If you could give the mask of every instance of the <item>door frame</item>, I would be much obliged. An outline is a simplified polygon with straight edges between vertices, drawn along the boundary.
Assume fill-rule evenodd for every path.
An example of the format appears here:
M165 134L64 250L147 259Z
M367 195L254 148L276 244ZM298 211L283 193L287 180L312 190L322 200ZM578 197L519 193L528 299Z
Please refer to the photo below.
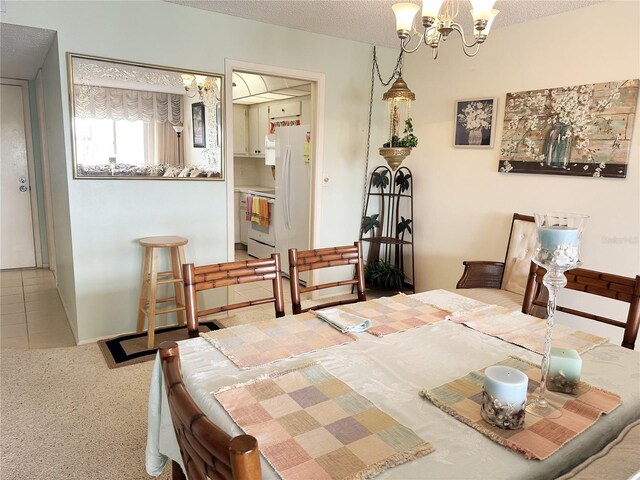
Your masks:
M234 224L234 177L233 134L233 118L232 75L235 70L251 73L269 75L302 80L311 82L312 89L311 96L311 103L313 123L311 133L313 140L313 157L311 177L310 211L310 223L309 242L310 248L314 248L319 244L320 236L319 230L321 209L322 173L324 134L325 83L325 74L323 73L286 68L229 59L225 59L225 137L226 161L227 205L227 261L233 260L235 255L234 234L230 231ZM318 271L313 271L313 281L317 283Z
M30 103L28 82L24 80L1 78L0 83L4 85L8 85L21 87L22 92L25 139L27 160L27 167L29 182L29 190L30 198L33 235L33 245L35 257L36 268L43 268L42 257L37 195L37 185L35 173L35 165L33 147L33 140L31 124Z

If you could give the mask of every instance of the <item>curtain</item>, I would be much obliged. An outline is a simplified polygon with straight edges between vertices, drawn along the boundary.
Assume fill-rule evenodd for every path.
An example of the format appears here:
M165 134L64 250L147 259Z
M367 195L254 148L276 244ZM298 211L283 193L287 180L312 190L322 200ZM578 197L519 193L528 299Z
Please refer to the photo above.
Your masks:
M127 90L114 88L80 85L74 85L74 94L75 116L82 118L88 118L121 120L153 122L166 122L170 125L180 125L183 121L183 96L174 94L162 93L134 90Z

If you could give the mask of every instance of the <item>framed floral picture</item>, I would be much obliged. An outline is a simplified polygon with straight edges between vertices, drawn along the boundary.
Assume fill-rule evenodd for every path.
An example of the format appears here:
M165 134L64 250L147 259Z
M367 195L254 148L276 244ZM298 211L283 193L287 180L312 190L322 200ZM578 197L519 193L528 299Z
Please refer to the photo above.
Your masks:
M193 134L193 148L206 148L206 137L205 114L205 107L203 102L201 102L192 104L192 112Z
M498 170L505 173L550 174L559 175L625 178L629 160L631 137L635 116L640 83L638 79L625 80L507 93Z
M473 99L456 101L455 117L454 142L454 147L492 148L494 139L495 123L497 102L497 98L482 98L480 99Z

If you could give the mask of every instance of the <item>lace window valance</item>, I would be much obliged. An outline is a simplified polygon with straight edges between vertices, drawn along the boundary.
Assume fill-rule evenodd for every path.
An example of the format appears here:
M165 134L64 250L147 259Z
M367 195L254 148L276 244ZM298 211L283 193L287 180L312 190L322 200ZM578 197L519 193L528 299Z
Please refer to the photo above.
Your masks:
M105 119L153 122L168 122L173 125L178 125L183 123L182 107L183 99L182 95L134 90L128 90L105 87L74 85L74 100L75 116L81 118L88 118Z

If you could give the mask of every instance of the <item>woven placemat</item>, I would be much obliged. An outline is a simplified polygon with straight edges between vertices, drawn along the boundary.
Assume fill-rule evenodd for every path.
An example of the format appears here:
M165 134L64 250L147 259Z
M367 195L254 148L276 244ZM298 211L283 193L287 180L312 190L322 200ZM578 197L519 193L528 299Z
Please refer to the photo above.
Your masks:
M545 397L550 404L560 409L561 415L557 418L542 418L526 412L524 427L518 430L505 430L489 424L481 418L482 391L484 379L484 369L470 373L463 377L433 389L423 390L419 393L442 410L477 430L501 445L524 454L527 459L543 460L557 451L565 444L594 424L602 414L609 413L622 403L619 395L593 386L581 381L577 396L547 391ZM515 368L525 373L529 378L529 393L538 387L540 379L540 370L539 366L519 358L511 357L496 364Z
M370 320L371 326L366 332L380 337L409 329L442 321L448 316L450 312L412 298L402 293L391 297L384 297L370 301L337 307L338 309L350 314Z
M201 336L211 343L240 368L248 368L257 366L298 355L355 341L356 337L351 334L343 334L323 321L315 317L314 313L306 313L294 316L290 316L235 326L208 333L201 333Z
M513 344L521 346L536 353L543 354L546 331L546 320L528 315L499 306L492 305L477 308L472 310L456 312L450 316L450 320L456 323L460 323L480 332L496 337ZM553 346L568 349L575 349L579 353L583 353L608 340L605 338L557 324L553 331Z
M424 441L411 430L399 423L316 363L301 366L296 369L276 373L241 384L225 388L213 394L242 430L257 438L261 453L284 480L300 480L323 479L347 480L368 478L396 466L433 452L432 445Z

